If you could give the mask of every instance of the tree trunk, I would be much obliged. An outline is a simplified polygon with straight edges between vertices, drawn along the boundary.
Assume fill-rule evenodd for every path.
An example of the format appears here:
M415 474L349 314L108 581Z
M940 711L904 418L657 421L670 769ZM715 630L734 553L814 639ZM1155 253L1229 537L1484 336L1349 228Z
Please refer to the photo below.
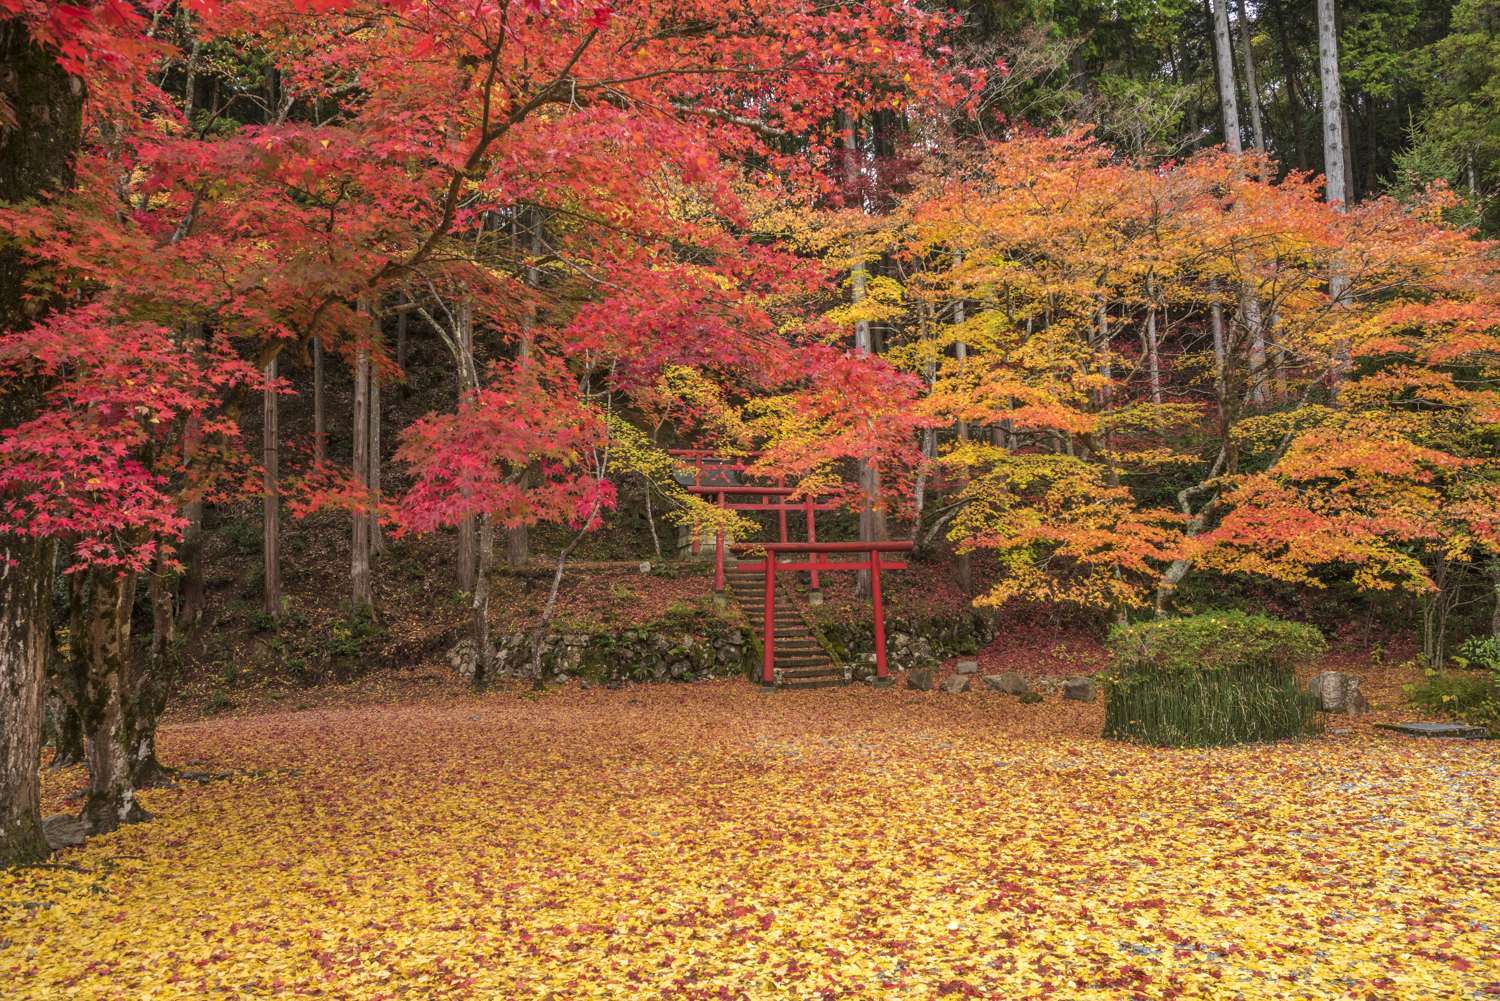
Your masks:
M1266 145L1257 76L1252 45L1252 32L1247 10L1244 0L1238 0L1238 22L1240 33L1242 52L1242 61L1246 84L1246 97L1251 119L1252 141L1257 151L1264 155L1266 151Z
M42 721L41 709L49 636L48 600L52 561L50 544L40 540L0 534L0 866L34 862L49 852L40 824L38 777ZM0 19L0 104L10 109L10 128L0 128L0 202L11 205L73 188L74 160L81 136L83 85L63 72L51 50L32 38L23 18ZM22 330L41 313L36 300L27 299L27 261L17 248L0 241L0 331ZM10 385L0 407L0 427L15 427L35 413L36 394Z
M1145 349L1150 397L1153 403L1158 404L1162 403L1162 395L1156 310L1154 300L1148 307L1145 329Z
M381 404L381 379L378 369L372 365L369 378L369 449L367 478L369 483L372 505L368 515L372 553L378 555L385 552L385 543L379 519L379 506L381 499L381 475L382 471L381 440L382 411Z
M1342 97L1338 53L1335 0L1317 0L1320 75L1322 90L1324 166L1326 198L1329 203L1343 205L1347 200L1344 139L1342 113Z
M1338 54L1337 14L1335 0L1317 0L1320 75L1322 91L1325 174L1325 189L1327 201L1343 211L1347 204L1347 166L1344 136L1343 105ZM1330 395L1336 399L1347 365L1349 348L1346 343L1335 344L1330 383ZM1336 262L1329 267L1329 297L1335 308L1343 304L1348 288L1348 280Z
M458 367L458 391L460 404L470 399L477 388L472 382L475 371L473 352L473 322L472 305L467 301L458 303L454 319L457 327L455 334L459 350ZM476 594L477 528L475 516L470 513L461 519L458 526L457 578L460 590L465 593Z
M95 571L87 641L87 668L82 715L88 738L89 785L82 815L91 833L106 833L124 824L146 819L148 815L136 800L131 774L124 689L131 679L129 664L132 607L136 581L134 574L115 575L107 571Z
M478 518L477 559L471 605L475 650L475 665L473 684L477 689L490 683L494 654L488 619L490 583L489 579L494 553L494 533L491 519L486 515Z
M359 347L356 352L354 372L353 454L352 471L356 487L364 494L367 488L369 445L369 357L367 348ZM352 602L356 612L373 610L371 567L370 519L364 509L356 509L352 517L351 550L351 568Z
M274 356L265 369L266 387L263 393L263 581L264 612L273 617L280 615L282 605L282 594L279 559L279 403L274 384L277 378L278 362Z
M1266 340L1261 302L1254 287L1247 283L1241 286L1241 302L1240 315L1247 330L1249 343L1249 399L1258 404L1265 404L1268 391L1268 378Z
M165 784L170 778L170 770L161 764L156 754L156 736L159 719L166 706L175 678L173 669L175 658L171 597L164 557L159 556L150 578L148 587L153 619L153 629L148 657L142 671L139 663L133 659L127 662L134 675L125 686L124 714L132 784L137 790Z
M1227 14L1227 0L1210 0L1213 16L1213 44L1226 150L1238 154L1243 150L1240 130L1233 62L1232 45Z
M325 376L324 351L320 340L314 337L313 348L313 436L314 462L319 463L323 462L326 456L326 419L324 386Z
M1227 369L1227 351L1222 306L1216 301L1210 306L1210 320L1213 344L1215 381L1216 391L1219 398L1219 405L1221 409L1228 404Z
M0 656L0 867L37 861L49 854L41 828L39 778L41 743L43 675L47 656L51 565L49 545L41 541L7 536L0 540Z
M858 477L862 500L859 521L859 541L873 541L884 537L876 506L879 492L879 475L875 464L867 460L860 460L858 468ZM857 200L861 199L860 168L856 120L846 112L840 112L839 117L844 135L845 155L845 187L849 198ZM853 303L858 304L866 299L868 276L867 267L861 260L851 265L851 295ZM854 345L857 355L869 355L874 351L869 321L858 320L854 330ZM856 588L862 596L870 593L869 571L858 571Z

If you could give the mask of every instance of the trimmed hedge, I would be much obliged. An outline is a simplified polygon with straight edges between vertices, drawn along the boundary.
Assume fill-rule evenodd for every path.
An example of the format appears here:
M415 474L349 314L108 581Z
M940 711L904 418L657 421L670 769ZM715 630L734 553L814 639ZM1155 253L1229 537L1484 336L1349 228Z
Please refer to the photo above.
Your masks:
M1316 629L1309 626L1241 612L1216 612L1187 617L1119 626L1112 629L1107 642L1114 656L1114 666L1102 679L1106 693L1105 736L1164 746L1203 747L1283 739L1307 734L1316 728L1316 700L1298 685L1294 669L1320 655L1327 647Z

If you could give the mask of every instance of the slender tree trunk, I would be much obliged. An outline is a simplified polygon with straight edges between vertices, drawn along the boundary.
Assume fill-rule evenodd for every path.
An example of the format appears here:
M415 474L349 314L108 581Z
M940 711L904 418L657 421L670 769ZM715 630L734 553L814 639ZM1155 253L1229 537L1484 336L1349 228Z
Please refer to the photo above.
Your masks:
M494 653L488 618L489 611L490 577L494 555L494 533L492 521L488 515L482 515L478 518L477 545L477 559L471 605L475 647L475 667L473 683L477 689L490 683L493 666Z
M266 367L265 374L267 384L263 394L263 538L264 612L274 617L280 614L282 606L282 594L279 557L279 402L274 384L277 380L278 360L273 357Z
M353 450L352 462L355 484L364 492L368 490L370 416L369 410L370 359L368 347L362 344L356 348L354 372ZM370 518L364 510L356 510L352 516L351 560L352 603L356 612L373 612L371 561ZM359 311L373 324L368 299L362 299Z
M1240 315L1247 329L1249 344L1250 399L1257 404L1265 404L1268 392L1268 378L1266 340L1261 303L1256 290L1247 283L1241 287L1241 302Z
M132 608L136 582L135 574L116 575L96 570L89 618L88 667L82 716L88 736L89 785L82 815L92 833L106 833L123 824L146 819L148 815L136 800L132 777L126 717L126 686L131 679L129 662Z
M473 352L473 326L472 305L466 300L456 306L455 322L457 326L455 333L459 350L458 369L458 390L460 402L471 399L476 387L471 384L471 376L474 371ZM477 549L476 518L472 515L464 515L458 526L457 578L460 591L471 594L475 594Z
M655 524L652 500L653 487L650 480L643 478L644 490L645 513L653 544L654 554L659 561L662 557L662 550L658 531Z
M1247 10L1244 0L1238 0L1238 22L1242 51L1242 62L1246 86L1246 98L1251 119L1252 141L1257 151L1262 154L1266 154L1266 145L1257 75L1252 44L1252 32Z
M39 780L41 745L43 674L47 658L49 586L51 574L50 546L40 541L6 536L0 539L0 638L0 867L38 861L49 853L41 826Z
M1215 385L1220 407L1226 406L1228 401L1227 373L1227 349L1222 305L1215 300L1210 308L1210 321L1213 345L1215 372Z
M325 398L324 386L325 382L325 359L321 340L314 338L313 345L313 445L315 462L320 463L326 459L326 444L327 440Z
M1236 94L1232 47L1227 14L1227 0L1209 0L1212 6L1213 22L1213 44L1226 150L1237 154L1242 152L1242 144Z
M369 434L368 481L373 505L368 514L372 552L377 555L385 552L385 543L379 520L379 504L381 500L381 476L382 472L381 439L382 412L381 403L381 378L378 370L372 365L369 384L369 415L370 423Z
M1162 392L1160 368L1156 305L1154 299L1148 306L1144 336L1149 389L1151 401L1159 405L1162 401ZM1148 294L1154 296L1154 290L1149 290Z
M1317 0L1320 75L1322 92L1326 200L1341 211L1346 207L1348 198L1346 153L1344 138L1343 104L1338 56L1337 13L1334 0ZM1334 348L1330 393L1336 398L1348 364L1348 344L1339 342ZM1329 269L1329 297L1336 308L1344 304L1348 288L1348 280L1336 262Z
M1347 200L1344 136L1342 118L1342 96L1339 65L1335 1L1331 0L1317 0L1320 75L1322 88L1323 132L1326 196L1329 203L1344 205Z
M858 477L862 500L859 521L859 541L874 541L883 537L877 510L879 490L879 474L875 463L861 459L858 470ZM861 199L861 173L858 144L857 121L846 112L840 112L839 116L844 137L845 153L845 186L850 199ZM863 303L867 293L868 271L862 260L851 265L851 297L854 304ZM858 320L854 330L854 345L857 355L869 355L874 351L869 321ZM859 571L857 575L857 590L862 596L869 593L870 584L868 571Z
M174 620L166 559L158 555L147 585L152 609L153 627L148 657L143 667L133 657L126 662L134 675L126 685L125 720L132 786L137 789L154 787L169 782L171 772L157 760L156 737L159 720L166 707L175 679Z

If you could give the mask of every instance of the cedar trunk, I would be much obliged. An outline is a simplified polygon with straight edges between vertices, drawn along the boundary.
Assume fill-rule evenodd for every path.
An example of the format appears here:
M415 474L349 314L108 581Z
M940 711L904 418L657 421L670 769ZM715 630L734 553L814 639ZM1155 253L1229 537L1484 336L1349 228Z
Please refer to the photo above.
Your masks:
M1237 103L1231 39L1227 14L1227 0L1212 0L1213 28L1213 44L1226 150L1236 154L1243 152Z

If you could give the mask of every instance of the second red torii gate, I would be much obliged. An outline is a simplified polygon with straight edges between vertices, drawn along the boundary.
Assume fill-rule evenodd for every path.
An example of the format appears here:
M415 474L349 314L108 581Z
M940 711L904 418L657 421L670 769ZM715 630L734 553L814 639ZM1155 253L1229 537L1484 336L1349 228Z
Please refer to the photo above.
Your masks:
M789 499L796 492L794 488L725 485L685 487L686 492L699 496L714 498L719 507L740 511L776 511L779 515L779 543L789 543L787 512L804 511L808 543L816 542L815 512L821 510L837 510L840 505L834 502L815 500L809 497L796 500ZM723 591L725 583L725 534L721 531L716 534L715 571L715 590ZM811 571L811 586L815 591L820 585L818 570ZM727 498L735 495L758 498L752 501L731 501Z

